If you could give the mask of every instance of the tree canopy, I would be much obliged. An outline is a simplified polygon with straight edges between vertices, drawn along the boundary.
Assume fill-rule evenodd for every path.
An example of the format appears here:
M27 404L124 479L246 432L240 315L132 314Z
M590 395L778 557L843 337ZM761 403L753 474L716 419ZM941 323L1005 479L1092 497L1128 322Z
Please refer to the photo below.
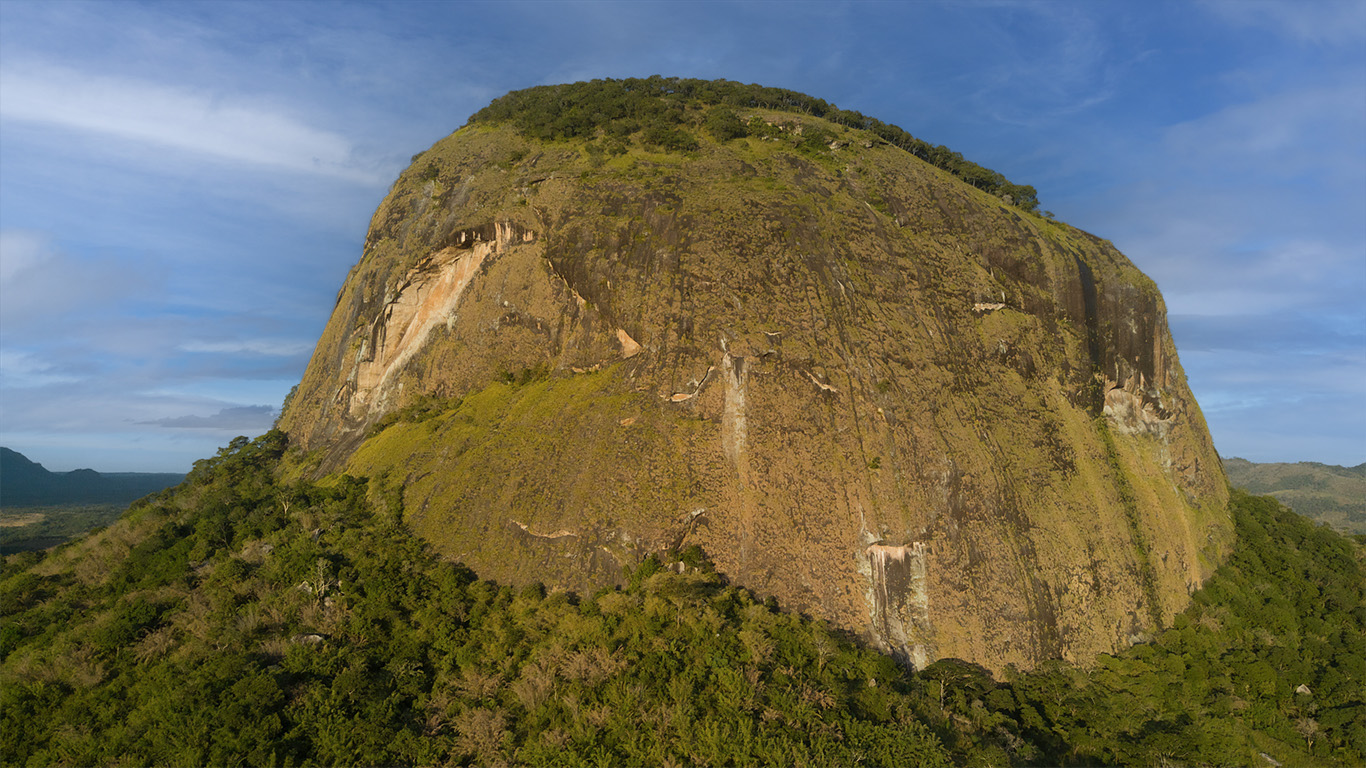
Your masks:
M942 145L932 145L895 126L796 91L729 81L654 76L647 78L605 79L561 85L538 86L505 94L471 116L469 123L509 122L529 137L547 140L595 137L599 132L625 134L647 129L656 133L702 124L720 140L743 136L743 126L705 108L762 109L805 114L868 133L950 173L969 184L997 196L1008 198L1014 205L1031 212L1038 209L1037 191L1031 186L1012 183L1001 174L964 159L962 155ZM676 137L664 146L682 150L694 148L696 144Z

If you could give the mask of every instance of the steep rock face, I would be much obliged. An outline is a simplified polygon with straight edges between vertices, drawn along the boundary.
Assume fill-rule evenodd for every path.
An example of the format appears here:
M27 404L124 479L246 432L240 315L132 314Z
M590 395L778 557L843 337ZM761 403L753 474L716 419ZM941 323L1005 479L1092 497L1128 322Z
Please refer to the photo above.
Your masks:
M606 157L582 142L536 142L500 124L465 127L414 160L376 213L362 260L350 274L304 380L282 419L305 471L349 470L401 489L406 521L439 549L490 578L592 591L653 552L696 543L735 581L861 634L912 664L956 656L997 668L1059 656L1079 660L1140 640L1167 622L1221 559L1230 537L1224 476L1200 414L1185 384L1156 287L1106 241L1016 209L862 133L805 117L751 110L741 116L781 127L776 136L716 142L699 132L700 148L684 155L639 147ZM813 124L840 138L816 152L792 139Z

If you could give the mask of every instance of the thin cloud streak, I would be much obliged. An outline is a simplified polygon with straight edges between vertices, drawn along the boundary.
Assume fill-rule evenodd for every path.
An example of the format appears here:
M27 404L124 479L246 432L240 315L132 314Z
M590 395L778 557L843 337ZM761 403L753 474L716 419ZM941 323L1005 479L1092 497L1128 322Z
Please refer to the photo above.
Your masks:
M1311 2L1278 3L1274 2L1252 2L1248 0L1206 0L1200 4L1213 14L1234 25L1258 28L1306 44L1339 44L1357 42L1366 39L1366 5L1356 0L1315 0Z
M272 357L281 357L307 354L313 350L316 342L310 341L271 339L246 339L230 341L208 341L196 340L180 345L180 349L187 352L218 355L223 354L239 354L244 353Z
M1316 173L1338 183L1355 183L1358 179L1351 171L1354 165L1359 168L1366 145L1366 84L1350 83L1306 88L1302 86L1227 107L1209 115L1170 127L1165 138L1169 152L1182 158L1194 170L1217 174L1229 171L1228 166L1255 161L1259 172L1271 171L1286 179ZM1344 159L1342 149L1355 147Z
M230 95L198 93L181 88L42 65L10 63L0 74L0 119L49 125L164 146L232 162L242 162L369 185L380 181L376 173L356 162L350 141L335 133L313 128L284 113Z
M269 429L277 415L276 408L266 405L223 408L211 416L189 415L159 419L140 423L168 428L185 429L240 430L262 432Z
M9 341L17 334L44 325L65 325L72 312L78 309L87 312L97 307L106 307L137 291L144 280L109 259L75 258L54 246L51 237L43 233L28 231L0 230L0 324L0 337Z
M54 385L75 382L80 378L56 370L48 361L37 355L25 351L6 347L0 349L0 383L6 389L36 389L50 387Z

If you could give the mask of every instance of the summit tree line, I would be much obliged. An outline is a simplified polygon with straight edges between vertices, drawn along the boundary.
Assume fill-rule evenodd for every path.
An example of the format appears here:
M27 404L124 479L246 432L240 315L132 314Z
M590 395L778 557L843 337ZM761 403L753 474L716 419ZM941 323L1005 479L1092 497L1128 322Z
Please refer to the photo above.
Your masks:
M1012 183L999 173L965 159L961 154L942 145L931 145L898 127L793 90L727 81L661 77L657 75L647 78L605 79L561 85L539 86L509 93L472 115L469 123L509 122L529 137L541 139L593 138L599 134L622 136L644 130L644 141L666 149L685 150L697 148L696 139L686 130L700 124L722 141L747 135L749 126L729 109L762 109L804 114L870 134L921 159L992 195L1004 198L1026 211L1035 212L1039 204L1034 187Z

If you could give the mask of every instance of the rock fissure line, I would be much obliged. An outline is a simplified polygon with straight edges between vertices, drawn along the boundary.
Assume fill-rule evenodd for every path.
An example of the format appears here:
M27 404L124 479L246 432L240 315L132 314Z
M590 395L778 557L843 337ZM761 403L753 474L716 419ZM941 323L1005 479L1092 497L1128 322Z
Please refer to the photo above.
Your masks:
M510 521L520 528L524 532L536 538L549 539L555 539L567 537L578 537L579 534L565 529L561 529L549 534L538 533L530 529L528 525L522 523L514 519Z

